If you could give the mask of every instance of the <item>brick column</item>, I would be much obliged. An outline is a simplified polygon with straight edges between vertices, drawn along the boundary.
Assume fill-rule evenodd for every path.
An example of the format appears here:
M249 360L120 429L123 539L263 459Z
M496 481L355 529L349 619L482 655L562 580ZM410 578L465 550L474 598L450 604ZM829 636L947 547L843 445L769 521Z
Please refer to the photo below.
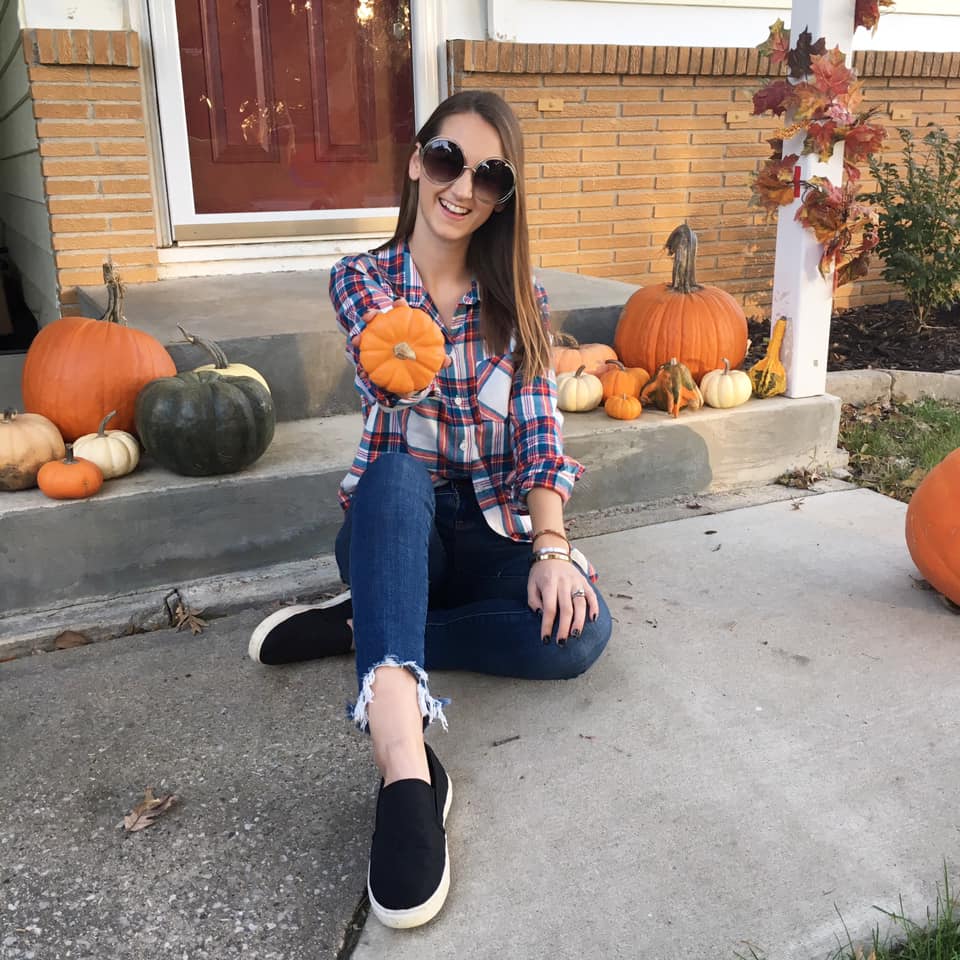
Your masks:
M78 313L76 286L102 284L101 264L110 256L128 283L157 280L157 255L153 197L144 127L138 37L133 31L61 30L30 29L23 31L23 49L28 68L49 214L61 309L64 315Z

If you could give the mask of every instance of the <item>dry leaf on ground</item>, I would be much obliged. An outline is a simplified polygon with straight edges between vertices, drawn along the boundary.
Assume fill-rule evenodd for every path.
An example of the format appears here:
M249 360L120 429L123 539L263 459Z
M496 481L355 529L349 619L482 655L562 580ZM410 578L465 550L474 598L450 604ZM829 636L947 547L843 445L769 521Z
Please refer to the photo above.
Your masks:
M174 615L175 625L178 631L188 627L192 634L196 635L200 634L208 622L201 618L202 610L195 610L190 607L183 604L182 601L178 601L174 611Z
M54 641L54 649L61 650L73 648L91 643L91 639L79 631L69 630L65 630L58 635Z
M128 832L136 832L150 827L158 817L167 812L178 798L172 794L160 797L154 796L152 787L147 787L144 792L144 799L134 807L123 819L123 827Z

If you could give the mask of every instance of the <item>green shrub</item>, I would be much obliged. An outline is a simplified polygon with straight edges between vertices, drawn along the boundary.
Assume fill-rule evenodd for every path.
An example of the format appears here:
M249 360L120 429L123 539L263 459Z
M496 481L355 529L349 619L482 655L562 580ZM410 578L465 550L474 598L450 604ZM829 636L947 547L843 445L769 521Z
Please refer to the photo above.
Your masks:
M870 169L879 186L867 199L879 206L878 251L885 261L883 278L902 287L912 307L918 328L924 328L929 311L948 306L960 298L960 133L953 141L939 124L922 138L920 147L909 128L897 128L904 145L902 169L890 162L881 162L875 157L869 158Z

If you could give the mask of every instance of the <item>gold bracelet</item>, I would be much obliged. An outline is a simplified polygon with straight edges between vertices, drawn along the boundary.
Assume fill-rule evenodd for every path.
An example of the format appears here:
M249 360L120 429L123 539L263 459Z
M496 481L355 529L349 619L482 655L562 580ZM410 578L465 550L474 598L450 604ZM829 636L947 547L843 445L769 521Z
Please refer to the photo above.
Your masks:
M545 560L562 560L568 562L572 562L570 555L560 550L555 551L547 550L541 550L531 556L530 563L531 566L537 562Z
M538 538L544 535L550 535L561 538L569 547L569 541L565 534L565 533L549 529L544 529L532 535L531 543L535 543Z

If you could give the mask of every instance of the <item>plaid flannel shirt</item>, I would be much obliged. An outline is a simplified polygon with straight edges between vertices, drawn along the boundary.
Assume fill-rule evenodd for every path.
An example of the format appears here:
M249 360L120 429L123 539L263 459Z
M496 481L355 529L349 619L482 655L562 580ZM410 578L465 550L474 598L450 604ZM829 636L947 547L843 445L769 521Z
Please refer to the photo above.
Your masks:
M480 291L475 280L458 305L448 330L424 287L405 243L379 252L345 257L331 270L330 293L339 324L347 338L346 355L356 369L355 385L362 399L363 432L355 459L339 490L344 510L364 468L383 452L405 451L425 464L436 486L453 478L470 478L482 513L493 531L517 541L530 540L531 522L524 499L534 486L556 491L565 503L584 468L562 452L562 416L557 407L554 373L527 382L515 371L511 353L489 355L480 333ZM350 341L365 328L364 316L371 311L387 312L399 298L431 315L443 331L451 365L441 370L432 384L413 398L400 398L377 387L357 364L360 349ZM544 324L548 318L547 297L542 285L534 281Z

